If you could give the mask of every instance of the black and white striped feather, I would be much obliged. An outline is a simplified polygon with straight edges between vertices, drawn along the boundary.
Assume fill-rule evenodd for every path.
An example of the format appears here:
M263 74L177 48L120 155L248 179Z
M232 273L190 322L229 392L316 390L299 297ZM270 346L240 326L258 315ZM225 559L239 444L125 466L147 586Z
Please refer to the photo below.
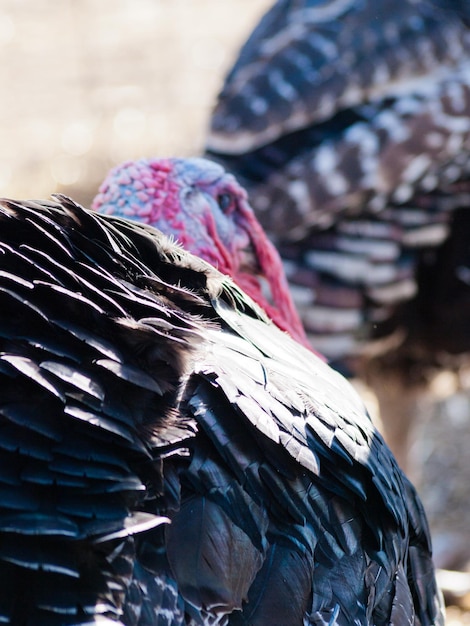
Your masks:
M280 249L301 315L314 346L336 361L362 352L372 339L387 337L399 330L399 342L420 361L436 364L442 350L462 352L469 350L470 336L461 326L450 332L447 346L435 318L447 317L442 309L448 288L438 289L431 301L420 294L445 265L447 281L457 285L462 316L469 307L468 285L458 277L470 261L465 246L448 261L445 241L456 236L467 219L455 216L455 210L465 210L470 204L470 10L467 2L445 2L441 0L280 0L273 5L247 40L226 79L212 116L207 142L207 154L220 161L246 184L258 217ZM439 343L413 338L412 319L430 335L439 334Z

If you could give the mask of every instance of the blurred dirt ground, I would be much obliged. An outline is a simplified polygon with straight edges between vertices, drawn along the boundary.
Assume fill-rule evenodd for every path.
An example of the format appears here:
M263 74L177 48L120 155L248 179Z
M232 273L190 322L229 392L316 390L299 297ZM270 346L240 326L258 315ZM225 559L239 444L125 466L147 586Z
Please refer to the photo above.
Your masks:
M0 79L2 87L0 102L0 195L20 198L47 197L56 190L66 193L87 205L109 168L121 161L146 156L186 156L200 153L210 110L225 72L234 60L238 47L272 0L62 0L59 4L46 0L3 0L0 9ZM457 536L456 555L470 548L470 454L469 397L461 392L448 399L438 398L429 412L432 418L421 427L415 452L419 464L423 464L420 488L431 521L437 552L452 549ZM447 623L451 626L470 623L470 597L468 593L467 611L449 608Z

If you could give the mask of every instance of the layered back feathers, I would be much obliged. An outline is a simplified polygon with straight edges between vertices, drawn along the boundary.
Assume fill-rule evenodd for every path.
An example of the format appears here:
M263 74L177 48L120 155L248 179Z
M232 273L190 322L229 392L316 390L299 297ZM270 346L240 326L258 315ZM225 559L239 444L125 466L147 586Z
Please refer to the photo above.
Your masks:
M145 226L87 212L62 195L55 202L23 203L3 200L0 212L0 541L0 618L4 623L45 625L99 623L176 625L215 624L442 624L440 602L434 579L426 520L417 496L372 425L357 395L338 374L267 321L261 311L227 278Z

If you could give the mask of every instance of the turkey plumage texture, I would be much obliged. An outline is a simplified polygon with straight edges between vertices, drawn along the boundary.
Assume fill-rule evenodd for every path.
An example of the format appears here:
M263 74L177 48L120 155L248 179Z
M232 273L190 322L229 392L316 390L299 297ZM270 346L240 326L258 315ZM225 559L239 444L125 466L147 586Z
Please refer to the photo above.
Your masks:
M306 325L319 349L334 359L355 352L358 343L380 331L383 318L388 320L397 303L408 301L417 291L417 268L428 267L435 248L447 239L453 210L468 203L468 158L470 135L470 32L456 5L421 2L382 2L277 2L246 43L219 96L208 139L208 152L222 161L247 184L254 209L283 252L292 285L314 290L310 300L305 293L300 303Z
M469 268L470 206L470 12L468 3L433 0L328 0L280 0L269 10L247 40L226 79L212 115L206 153L222 163L246 185L255 212L281 253L298 310L312 344L345 372L370 376L380 393L386 430L393 419L384 413L409 391L425 387L434 373L446 367L459 368L470 350L470 334L464 321L470 311ZM394 450L406 465L407 452L394 440Z
M49 202L1 201L0 215L0 621L7 624L43 626L97 624L149 625L250 624L277 626L315 624L443 624L442 610L434 576L427 525L419 500L349 385L323 362L269 322L262 311L228 279L151 228L86 211L62 195Z

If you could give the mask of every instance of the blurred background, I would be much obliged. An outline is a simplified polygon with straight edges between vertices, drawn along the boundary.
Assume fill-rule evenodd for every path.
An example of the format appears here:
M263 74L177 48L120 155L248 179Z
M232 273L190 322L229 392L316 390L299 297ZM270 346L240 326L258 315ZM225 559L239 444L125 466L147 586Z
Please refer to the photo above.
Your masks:
M201 150L209 112L225 72L232 63L238 47L271 0L78 0L62 0L59 4L45 0L2 0L0 11L0 82L2 86L0 101L0 196L45 197L58 189L85 203L90 200L108 169L120 161L146 155L195 155Z
M238 49L262 14L272 4L270 0L70 0L52 3L48 0L3 0L0 10L0 79L2 87L0 101L0 195L21 198L46 198L55 191L66 193L85 205L89 204L108 170L120 161L147 156L189 156L201 153L208 117L224 75L235 59ZM455 381L446 380L445 375L435 389L436 400L430 421L422 430L416 448L424 468L419 487L429 515L435 539L436 552L470 548L469 518L470 510L469 400L467 394L460 392L446 397ZM454 600L462 607L449 609L448 625L470 624L470 596L466 581Z

